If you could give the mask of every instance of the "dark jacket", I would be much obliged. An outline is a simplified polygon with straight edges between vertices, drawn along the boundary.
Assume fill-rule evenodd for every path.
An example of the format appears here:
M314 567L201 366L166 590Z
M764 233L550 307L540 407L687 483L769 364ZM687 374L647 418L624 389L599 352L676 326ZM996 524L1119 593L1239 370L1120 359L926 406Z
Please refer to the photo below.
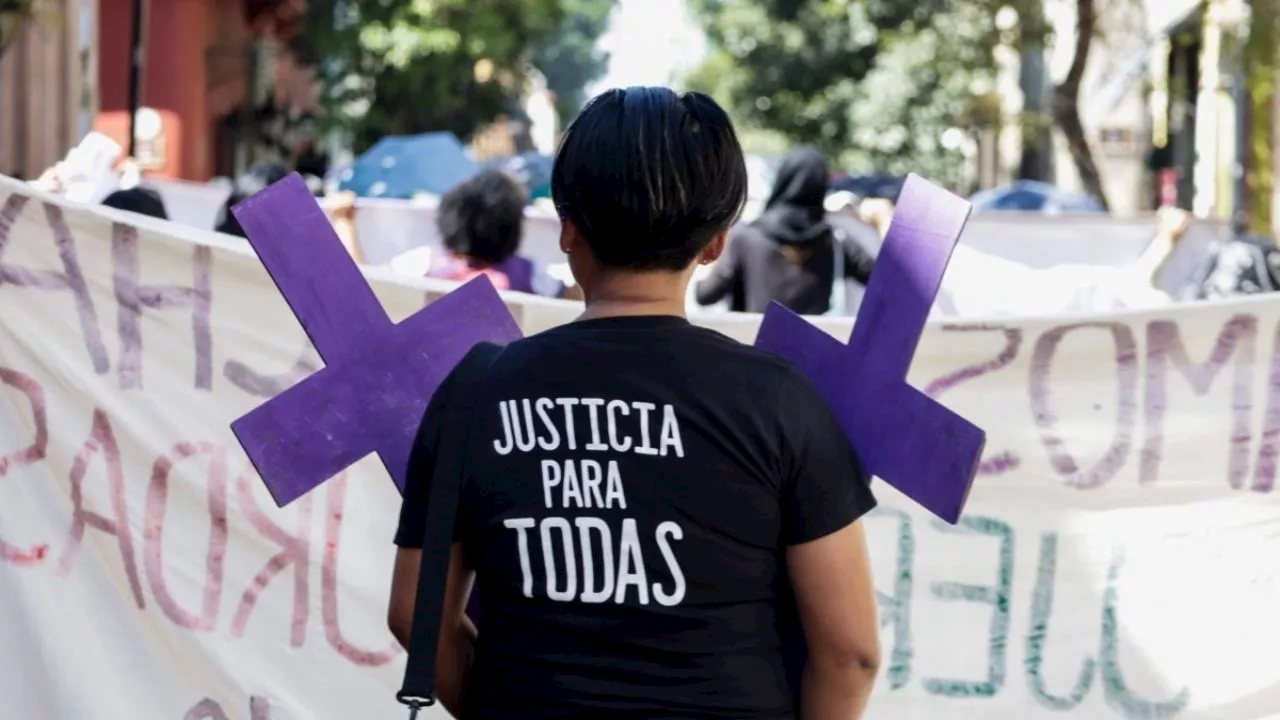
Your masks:
M756 221L732 230L725 254L715 265L710 276L698 284L695 298L702 305L713 304L728 296L733 311L761 312L775 300L798 314L822 314L828 312L836 271L837 247L844 264L844 275L866 284L875 258L845 232L839 231L828 222L824 206L829 174L826 159L819 150L800 146L784 160L764 212Z

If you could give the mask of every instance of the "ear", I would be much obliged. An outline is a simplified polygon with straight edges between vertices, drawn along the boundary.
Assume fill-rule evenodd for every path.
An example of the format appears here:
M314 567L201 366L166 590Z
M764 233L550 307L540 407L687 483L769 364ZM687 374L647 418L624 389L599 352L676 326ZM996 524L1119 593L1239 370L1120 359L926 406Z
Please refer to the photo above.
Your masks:
M728 231L727 229L716 234L700 254L698 258L698 263L705 265L710 264L719 259L726 249Z
M562 252L569 256L579 249L579 245L583 242L581 234L571 220L566 219L562 219L561 224L561 231L559 239L559 246Z

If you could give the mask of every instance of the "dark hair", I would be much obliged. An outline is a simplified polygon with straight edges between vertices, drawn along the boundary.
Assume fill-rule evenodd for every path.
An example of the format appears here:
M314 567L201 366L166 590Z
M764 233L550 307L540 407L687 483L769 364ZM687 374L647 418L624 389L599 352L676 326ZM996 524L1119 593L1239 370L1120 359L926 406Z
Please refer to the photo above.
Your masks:
M633 270L684 270L717 234L725 230L739 218L747 197L747 175L742 150L729 117L709 96L692 92L678 95L670 89L653 87L609 90L590 101L564 135L552 171L552 196L562 221L571 221L583 236L598 263L604 267Z
M166 208L161 196L154 190L142 187L136 187L129 189L116 191L107 196L100 204L116 209L131 212L165 220L168 219Z
M496 170L485 170L456 186L442 197L437 214L437 224L444 246L455 254L486 266L500 263L515 254L520 244L526 195L522 187L503 172Z
M246 234L232 213L231 208L240 202L254 195L287 176L289 171L281 165L270 163L256 163L234 181L231 194L220 209L215 222L215 231L244 238Z

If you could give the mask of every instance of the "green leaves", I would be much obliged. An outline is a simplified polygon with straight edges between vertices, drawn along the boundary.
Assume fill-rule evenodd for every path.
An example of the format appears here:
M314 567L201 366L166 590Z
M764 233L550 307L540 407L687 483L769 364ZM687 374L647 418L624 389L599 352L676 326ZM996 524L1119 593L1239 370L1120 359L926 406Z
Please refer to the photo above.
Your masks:
M47 12L52 10L44 0L0 0L0 54L2 56L7 45L16 38L20 30L30 21L36 18L42 10Z
M958 179L965 160L957 147L957 131L989 118L995 71L994 49L1002 39L993 22L1001 0L691 0L713 43L712 56L685 81L689 88L707 92L726 104L744 127L775 131L798 143L810 143L825 149L852 171L920 172L942 181Z
M533 48L560 27L568 0L360 0L311 0L305 28L297 43L318 66L329 122L353 131L358 150L389 134L407 134L440 130L452 131L464 139L505 112L510 112L524 88L527 60Z
M563 123L567 123L574 117L585 101L586 87L603 77L608 68L608 55L595 47L597 42L607 29L610 16L617 4L617 0L563 0L564 21L553 34L534 48L531 59L533 64L546 78L549 88L556 96L556 107Z

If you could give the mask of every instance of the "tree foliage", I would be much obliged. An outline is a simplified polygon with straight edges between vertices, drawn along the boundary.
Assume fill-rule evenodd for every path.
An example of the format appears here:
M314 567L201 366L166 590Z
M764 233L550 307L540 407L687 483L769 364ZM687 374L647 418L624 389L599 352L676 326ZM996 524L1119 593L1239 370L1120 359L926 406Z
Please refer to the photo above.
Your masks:
M20 31L31 21L40 19L42 15L52 18L56 16L57 9L53 3L48 0L0 0L0 57L2 57L9 44L16 39Z
M535 47L531 62L546 77L549 89L556 95L556 108L562 120L566 123L575 116L586 100L586 88L604 76L608 69L609 55L597 47L597 42L607 29L611 13L617 4L617 0L564 0L564 19L554 34Z
M695 0L695 6L707 29L714 49L705 65L685 80L691 88L707 91L729 106L740 123L779 132L796 142L813 144L840 158L851 169L892 172L917 171L946 182L959 180L965 157L955 149L956 132L998 120L998 104L995 97L995 46L1006 39L995 27L995 11L1003 2L992 0Z
M1246 87L1248 132L1246 140L1244 212L1248 213L1249 230L1263 237L1274 236L1275 153L1275 131L1276 113L1275 100L1277 75L1280 71L1280 47L1276 44L1280 33L1280 0L1253 0L1244 59L1249 71L1246 78Z
M1072 62L1064 79L1053 89L1052 112L1055 121L1063 133L1070 154L1075 165L1084 190L1098 201L1104 209L1110 209L1100 171L1097 166L1080 117L1079 102L1081 86L1097 27L1097 9L1094 0L1076 0L1076 26Z
M857 95L857 85L872 68L882 38L862 5L829 0L799 3L776 0L695 0L694 5L703 19L713 50L705 65L685 80L690 87L712 94L733 110L736 116L747 123L779 131L800 142L812 143L830 151L844 149L853 131L848 110Z
M357 150L386 135L448 130L464 138L507 111L523 89L528 56L533 48L556 31L564 17L562 0L311 0L304 29L293 45L317 67L330 120L353 131Z

